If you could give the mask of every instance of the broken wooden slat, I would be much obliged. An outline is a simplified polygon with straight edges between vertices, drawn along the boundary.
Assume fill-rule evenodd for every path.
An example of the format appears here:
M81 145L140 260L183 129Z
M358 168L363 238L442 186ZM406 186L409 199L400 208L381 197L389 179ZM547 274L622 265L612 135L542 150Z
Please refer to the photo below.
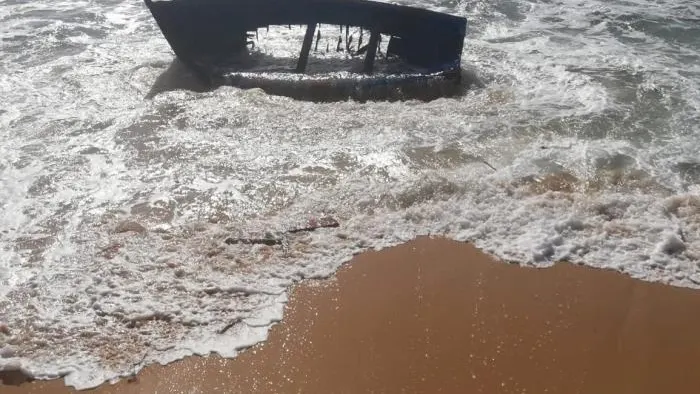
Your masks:
M315 52L319 51L318 50L318 45L321 38L321 32L320 25L316 35L316 43L314 49Z
M375 57L377 50L380 37L381 36L379 32L375 30L372 30L370 40L367 47L367 52L364 61L363 69L363 73L372 73Z
M313 40L315 34L316 24L308 24L301 50L296 69L296 73L303 73L306 68L311 47Z
M345 44L346 50L349 54L350 52L350 46L349 25L346 25L345 36Z
M358 44L358 52L361 47L362 49L363 37L363 29L364 28L360 27L360 34Z

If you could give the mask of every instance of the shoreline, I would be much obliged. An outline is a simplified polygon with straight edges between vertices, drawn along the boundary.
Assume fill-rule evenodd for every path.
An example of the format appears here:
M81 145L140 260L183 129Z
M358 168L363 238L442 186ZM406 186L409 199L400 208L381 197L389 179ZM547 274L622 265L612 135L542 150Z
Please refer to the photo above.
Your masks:
M323 280L307 280L292 288L283 321L272 327L267 341L246 350L234 359L192 356L170 364L146 366L136 377L79 393L300 392L311 393L399 392L568 393L623 393L694 392L700 383L700 366L694 365L700 354L700 342L694 338L700 327L700 317L692 312L700 310L700 291L643 281L615 272L561 262L549 268L524 267L495 260L470 244L439 238L420 238L394 247L360 254L341 266L333 277ZM47 393L53 394L74 392L61 379L0 386L0 391L7 394Z

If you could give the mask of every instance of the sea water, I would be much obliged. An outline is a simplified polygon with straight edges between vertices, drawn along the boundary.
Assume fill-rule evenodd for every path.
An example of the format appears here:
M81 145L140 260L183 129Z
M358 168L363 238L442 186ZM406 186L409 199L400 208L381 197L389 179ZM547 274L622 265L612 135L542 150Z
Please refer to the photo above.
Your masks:
M432 101L311 103L228 87L205 91L155 86L173 66L173 53L140 0L0 0L0 321L11 335L0 334L0 369L17 369L37 378L65 376L67 384L83 388L135 372L146 365L214 351L228 357L265 338L270 325L281 319L288 287L301 279L327 277L355 253L396 244L426 234L470 242L505 261L542 267L565 261L618 270L636 278L700 288L700 8L694 0L631 0L623 1L523 0L402 2L463 16L470 20L462 61L485 85L459 97ZM288 31L266 33L260 49L289 49ZM331 216L340 227L289 233ZM224 242L228 238L278 240L273 245Z

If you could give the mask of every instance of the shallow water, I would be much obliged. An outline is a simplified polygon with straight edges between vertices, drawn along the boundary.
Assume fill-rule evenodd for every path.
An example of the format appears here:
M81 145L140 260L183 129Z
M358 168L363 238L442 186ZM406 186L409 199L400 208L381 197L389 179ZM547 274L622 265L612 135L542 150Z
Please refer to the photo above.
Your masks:
M439 1L418 3L424 7L466 16L470 24L462 63L479 74L486 86L459 97L428 102L316 104L227 87L203 92L171 88L184 83L179 73L167 90L156 85L173 63L173 54L144 5L138 0L0 2L0 294L0 321L8 325L12 336L0 336L0 369L19 368L36 377L66 376L67 383L84 388L140 369L144 364L214 351L233 357L240 348L264 339L269 325L280 318L287 287L300 279L327 276L355 252L395 244L426 233L469 241L505 260L528 265L548 265L561 259L620 270L635 277L683 286L700 287L700 110L700 8L691 1ZM337 219L341 227L289 234L326 215ZM225 244L227 237L279 239L282 245ZM266 35L265 48L285 50L286 35Z

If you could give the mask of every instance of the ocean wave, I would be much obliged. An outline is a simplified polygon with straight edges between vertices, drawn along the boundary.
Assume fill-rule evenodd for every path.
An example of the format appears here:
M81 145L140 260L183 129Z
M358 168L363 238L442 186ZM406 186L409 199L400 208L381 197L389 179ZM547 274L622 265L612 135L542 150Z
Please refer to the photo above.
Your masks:
M114 0L91 2L1 2L0 13L0 248L0 319L12 335L0 334L0 369L18 369L38 378L65 376L68 384L83 388L135 372L145 365L213 351L229 356L265 338L269 326L280 319L288 287L301 279L326 277L356 252L389 246L427 233L471 242L505 261L545 267L561 260L619 270L637 278L700 288L700 188L700 165L696 160L700 96L697 9L691 2L663 8L653 2L435 1L419 4L465 16L471 22L462 62L480 75L486 85L457 98L422 101L316 104L227 87L211 91L184 85L153 87L172 64L173 54L141 2ZM303 29L265 35L265 50L285 53L289 35L303 36ZM294 232L329 216L338 221L340 227ZM271 241L267 243L225 242L230 238Z

